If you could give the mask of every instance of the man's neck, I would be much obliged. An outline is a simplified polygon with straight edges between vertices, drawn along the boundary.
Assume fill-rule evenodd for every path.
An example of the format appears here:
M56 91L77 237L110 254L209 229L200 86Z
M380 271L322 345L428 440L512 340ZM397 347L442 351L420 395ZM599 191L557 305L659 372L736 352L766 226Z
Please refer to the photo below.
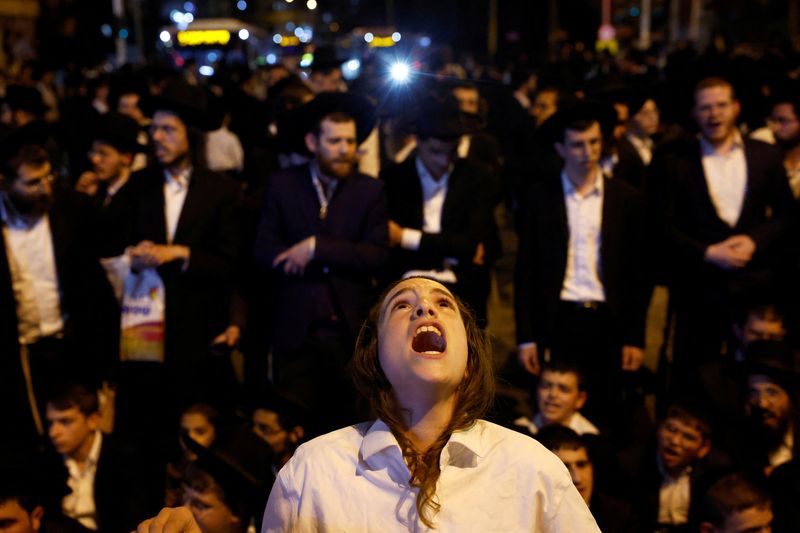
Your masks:
M171 164L166 166L167 172L173 177L181 176L183 174L191 168L191 164L189 160L188 156L180 158Z
M719 140L712 140L704 137L705 141L713 148L714 152L721 154L726 154L730 152L733 148L737 140L737 136L735 131L732 131L729 135Z
M572 184L579 195L583 196L592 190L595 185L600 172L599 167L595 166L591 169L585 172L583 169L578 170L574 170L566 168L564 170L566 176L570 183Z
M312 163L314 170L318 178L326 185L332 183L338 179L329 175L323 172L317 160L315 158Z
M93 446L97 437L97 433L93 432L81 445L79 448L67 456L76 462L81 470L84 468L89 458Z

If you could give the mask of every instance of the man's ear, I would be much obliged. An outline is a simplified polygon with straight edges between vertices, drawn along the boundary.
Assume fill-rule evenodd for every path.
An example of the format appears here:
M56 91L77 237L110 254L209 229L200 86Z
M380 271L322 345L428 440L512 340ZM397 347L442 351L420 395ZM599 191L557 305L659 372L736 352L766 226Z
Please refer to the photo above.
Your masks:
M586 402L587 398L587 392L585 391L580 391L578 395L578 396L575 407L576 411L578 411L583 408Z
M289 433L289 441L295 444L302 440L305 434L305 429L299 425L292 428Z
M87 415L87 423L89 427L92 431L96 431L100 426L102 418L100 412L95 412Z
M563 144L559 142L555 142L557 143L554 143L554 148L560 157L564 158L565 152L565 148Z
M704 458L711 450L712 444L710 439L706 438L697 453L697 458L700 459Z
M318 140L316 136L311 131L305 135L305 144L309 151L316 154L318 146Z
M42 518L44 514L44 510L42 506L39 505L34 508L30 515L31 525L32 530L36 533L40 530Z

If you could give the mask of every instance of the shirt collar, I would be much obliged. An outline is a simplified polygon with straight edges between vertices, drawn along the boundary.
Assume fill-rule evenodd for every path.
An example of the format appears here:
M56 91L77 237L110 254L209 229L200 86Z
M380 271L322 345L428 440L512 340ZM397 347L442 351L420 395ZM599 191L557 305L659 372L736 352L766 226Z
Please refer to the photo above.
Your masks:
M472 467L476 466L478 459L485 456L488 452L490 445L484 437L483 427L479 420L471 428L454 432L442 452L441 465L450 465L462 467ZM398 442L387 425L382 420L378 419L368 429L361 443L359 455L368 465L372 465L370 459L382 453L394 453L402 459L402 451Z
M177 176L173 176L173 175L169 170L165 168L163 172L164 174L165 184L181 189L188 187L190 180L192 171L192 167L188 167L180 172Z
M595 172L595 182L590 192L582 197L586 198L593 195L602 196L604 188L603 170L598 167ZM574 185L567 176L566 171L562 170L561 175L562 186L565 196L577 195L577 191Z
M130 180L130 173L124 178L120 179L111 185L108 186L106 190L106 194L109 198L113 196Z
M677 476L673 477L666 469L664 465L660 455L656 451L656 456L658 468L663 482L676 481L684 477L690 476L693 469L691 465L684 468Z
M84 472L94 469L98 465L102 442L102 431L96 430L94 436L94 441L91 448L85 465ZM73 459L69 458L65 456L65 461L68 467L71 465L77 470L77 462Z
M629 141L633 145L638 148L643 148L652 149L654 143L651 137L639 137L631 133L626 133L626 137Z
M312 179L318 180L326 189L332 185L337 185L340 180L329 177L322 173L316 160L313 160L309 166Z
M447 171L439 180L435 180L427 169L419 156L416 156L415 161L416 169L423 186L432 190L443 188L447 188L450 176L453 169L453 164L451 164Z
M14 229L29 229L35 226L38 222L42 220L43 216L32 218L25 217L14 207L6 192L0 192L0 221L8 227Z
M699 138L701 149L702 156L709 156L720 155L715 147L700 134ZM729 153L744 149L744 141L738 129L735 129L733 136L733 144Z

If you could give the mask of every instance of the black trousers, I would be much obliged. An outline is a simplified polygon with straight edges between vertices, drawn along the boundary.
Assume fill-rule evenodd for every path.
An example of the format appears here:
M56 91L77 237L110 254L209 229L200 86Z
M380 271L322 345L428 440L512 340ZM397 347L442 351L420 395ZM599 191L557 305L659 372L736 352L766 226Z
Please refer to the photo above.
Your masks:
M369 414L357 405L358 396L350 379L347 368L353 352L354 342L350 334L337 324L324 324L314 328L298 348L291 350L275 350L273 354L273 375L275 392L294 401L308 410L319 432L326 432L366 420Z
M622 346L618 329L605 303L593 303L585 304L563 301L559 304L556 319L556 326L549 343L547 353L543 354L545 360L565 360L577 366L584 374L587 384L588 400L583 411L595 424L606 425L616 418L620 403L620 385L623 378L621 369L622 355Z

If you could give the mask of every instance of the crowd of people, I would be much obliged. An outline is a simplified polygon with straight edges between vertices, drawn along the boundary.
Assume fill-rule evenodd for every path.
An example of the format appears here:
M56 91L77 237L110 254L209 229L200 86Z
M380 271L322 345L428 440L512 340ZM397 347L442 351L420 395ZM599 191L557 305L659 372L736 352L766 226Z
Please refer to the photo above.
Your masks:
M800 374L796 346L800 269L798 202L800 195L800 72L793 54L697 53L686 47L660 58L625 51L616 61L572 46L547 66L465 69L436 54L429 57L409 84L398 84L369 62L347 87L335 51L320 46L308 73L282 66L220 66L212 78L151 65L56 76L34 63L7 75L0 111L0 408L6 429L0 443L0 530L128 532L163 507L186 506L202 533L259 530L308 531L497 527L504 530L638 532L798 531ZM508 364L481 351L496 265L513 256L513 312L517 346ZM413 330L409 347L425 361L448 359L464 334L464 362L426 388L400 352L416 312L433 318ZM493 401L494 379L485 366L497 366L502 392L516 387L531 398L529 405L505 394ZM644 362L653 329L664 331L657 368ZM448 469L474 467L473 486ZM501 247L502 231L514 233L514 250ZM355 467L367 486L346 478Z

